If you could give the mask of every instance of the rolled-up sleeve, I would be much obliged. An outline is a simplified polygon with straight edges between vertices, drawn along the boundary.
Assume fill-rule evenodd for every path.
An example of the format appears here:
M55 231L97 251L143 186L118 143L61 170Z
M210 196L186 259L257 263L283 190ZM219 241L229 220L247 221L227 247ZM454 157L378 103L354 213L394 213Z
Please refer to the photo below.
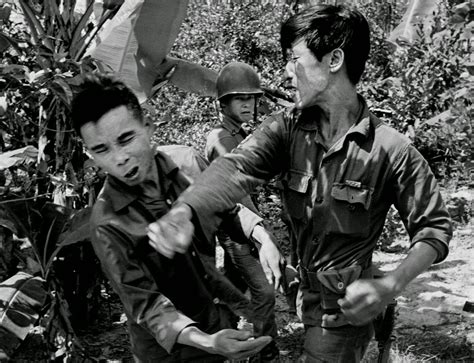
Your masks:
M181 331L186 327L197 323L178 311L170 300L159 292L159 288L151 276L143 262L135 258L130 246L132 246L131 241L127 241L127 236L115 227L108 225L102 225L93 228L92 242L96 253L102 265L103 270L109 279L114 290L119 296L129 319L145 328L168 353L170 353Z
M395 205L407 230L411 240L411 246L419 242L425 242L438 251L438 257L434 263L442 262L448 254L448 245L452 235L452 222L441 195L438 184L427 162L412 144L408 144L400 153L393 167L393 180L396 193Z

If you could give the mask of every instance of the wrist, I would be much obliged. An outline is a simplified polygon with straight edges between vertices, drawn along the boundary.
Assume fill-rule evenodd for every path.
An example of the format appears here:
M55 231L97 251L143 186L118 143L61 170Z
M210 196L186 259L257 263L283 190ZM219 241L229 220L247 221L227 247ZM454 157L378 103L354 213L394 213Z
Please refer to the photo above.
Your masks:
M251 235L254 241L262 246L273 242L265 228L260 224L256 224L254 228Z
M405 284L398 278L396 274L392 273L388 274L381 279L392 298L398 295L402 292L405 287L406 284Z
M191 220L193 215L193 214L192 210L190 206L182 202L179 202L173 206L173 210L177 213L183 214L187 219Z
M192 326L188 326L181 331L178 337L177 342L181 344L191 346L205 351L209 353L214 353L215 351L212 336L202 331L195 326L191 325Z

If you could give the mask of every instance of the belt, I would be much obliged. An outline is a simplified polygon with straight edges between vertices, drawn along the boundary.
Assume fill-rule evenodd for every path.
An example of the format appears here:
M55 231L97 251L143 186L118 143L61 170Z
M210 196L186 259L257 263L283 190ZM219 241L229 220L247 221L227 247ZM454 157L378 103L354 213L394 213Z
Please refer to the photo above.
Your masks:
M316 293L320 293L322 289L322 285L317 276L317 272L310 272L305 268L301 266L300 269L300 273L302 282L302 286L306 286L309 287L311 292ZM370 264L367 268L363 269L358 279L369 278L373 277L372 265ZM338 289L342 290L346 288L344 281L340 280L338 283Z

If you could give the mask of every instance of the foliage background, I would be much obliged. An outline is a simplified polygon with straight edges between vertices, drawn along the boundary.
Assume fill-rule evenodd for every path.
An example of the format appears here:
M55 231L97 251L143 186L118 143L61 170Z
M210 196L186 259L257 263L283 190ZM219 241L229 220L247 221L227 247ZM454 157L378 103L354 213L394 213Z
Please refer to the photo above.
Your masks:
M86 164L80 142L71 131L69 112L70 101L80 75L95 69L94 62L78 60L77 56L95 25L73 13L70 8L53 6L57 1L22 1L31 5L31 15L39 20L37 24L15 23L4 14L5 6L0 9L0 31L10 38L0 37L1 42L12 40L12 46L3 49L0 65L0 145L2 152L28 146L35 146L39 153L0 173L1 202L22 201L32 215L44 219L44 204L53 201L77 211L92 203L100 183L100 174ZM371 55L359 89L377 116L411 138L447 189L472 185L472 122L473 110L472 7L460 1L442 0L432 28L419 28L420 35L413 43L400 47L387 43L386 39L403 14L407 2L403 0L353 1L368 18L372 32L372 46ZM189 3L188 14L170 55L198 63L216 71L230 61L243 61L255 67L266 87L285 93L283 85L283 63L279 43L279 23L294 12L302 1L193 1ZM156 125L155 141L160 144L187 144L203 152L207 134L218 122L218 106L215 100L188 93L166 84L149 103L146 108ZM76 301L86 305L96 299L100 282L94 272L87 282L71 279L63 268L75 265L72 277L91 259L90 252L81 245L76 251L72 245L60 257L68 263L56 263L57 274L67 278L62 283L70 289L64 293L72 304ZM263 216L279 228L284 228L279 217L280 203L277 191L271 183L259 190L259 205ZM46 250L49 244L56 248L60 242L59 236L40 229L41 222L30 226L30 241ZM395 212L391 210L380 244L384 249L404 232ZM19 249L23 241L13 241L12 231L4 229L5 240L9 241L9 248L1 251L16 258L6 262L8 273L13 271L25 253ZM448 204L458 223L468 223L471 207L463 197L452 198L447 194ZM80 319L85 316L93 318L90 312L71 305L70 309ZM67 213L63 225L55 227L60 234L75 213ZM25 257L22 266L36 270L34 265ZM56 294L61 282L55 280L52 288ZM271 102L265 102L271 111L279 108ZM46 25L41 33L38 23ZM46 264L38 258L37 264ZM49 275L54 280L55 272Z

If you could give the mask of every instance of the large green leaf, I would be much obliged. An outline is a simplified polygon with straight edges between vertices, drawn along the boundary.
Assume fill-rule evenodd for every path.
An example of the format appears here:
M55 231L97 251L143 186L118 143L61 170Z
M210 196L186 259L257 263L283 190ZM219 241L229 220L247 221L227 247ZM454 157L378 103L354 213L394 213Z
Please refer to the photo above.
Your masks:
M137 95L140 101L144 101L151 93L152 88L159 71L158 67L163 61L170 50L179 31L180 26L186 15L187 1L163 0L130 0L123 4L115 16L100 35L102 42L89 53L94 58L105 64L109 70L116 73Z
M21 342L31 330L38 319L41 311L47 300L48 294L44 282L41 278L32 276L23 272L20 272L0 284L0 351L4 351L7 355L11 355Z
M35 147L30 145L20 149L13 150L0 154L0 170L2 170L18 164L36 162L37 158L38 151Z
M46 47L51 51L54 51L54 46L51 40L47 35L45 30L39 19L36 16L34 12L29 5L27 1L23 0L18 0L22 8L24 17L29 25L30 31L36 45L42 44Z
M14 48L19 53L21 53L21 49L18 45L18 42L14 39L8 36L1 32L0 33L0 52L2 52L9 48L10 46Z
M216 86L217 72L216 72L198 64L184 60L171 57L166 57L160 66L156 68L157 72L155 83L163 82L167 77L169 82L186 91L196 93L202 96L216 96Z
M410 0L406 11L400 23L392 32L388 37L388 41L395 44L411 43L419 38L420 24L425 27L429 27L434 13L437 9L440 0Z

